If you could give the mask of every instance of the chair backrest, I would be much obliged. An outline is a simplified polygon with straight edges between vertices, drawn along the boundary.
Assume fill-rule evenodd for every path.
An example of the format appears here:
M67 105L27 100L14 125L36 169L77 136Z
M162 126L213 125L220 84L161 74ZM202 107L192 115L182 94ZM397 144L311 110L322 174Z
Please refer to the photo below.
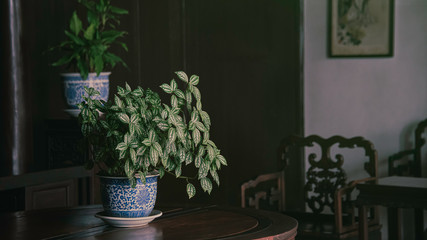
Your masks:
M285 204L285 189L284 174L283 170L278 172L263 174L258 176L254 179L246 182L241 185L241 207L253 207L257 209L263 209L283 211Z
M355 222L355 215L356 211L352 202L352 194L355 187L355 182L364 181L360 179L351 182L348 181L346 172L343 168L344 160L344 155L348 156L352 154L349 150L356 149L363 150L365 157L361 157L353 160L361 161L359 165L367 174L366 180L374 178L378 176L377 163L377 152L371 142L361 137L346 138L341 136L333 136L326 139L317 135L313 135L306 137L302 137L293 135L282 140L279 150L280 160L285 166L292 154L293 149L305 149L308 156L308 164L306 172L304 187L304 200L307 206L315 214L331 214L335 215L335 227L336 231L340 232L350 228L357 229L357 225ZM375 210L371 217L378 221L378 210ZM331 156L331 152L337 153L334 158ZM312 148L317 149L315 153L312 152ZM321 153L319 158L316 153ZM353 165L358 163L352 162ZM343 226L347 223L347 227Z
M422 177L422 153L423 147L426 143L425 134L427 127L427 118L417 124L414 135L415 141L414 148L406 150L401 151L394 154L389 157L389 175L409 176Z

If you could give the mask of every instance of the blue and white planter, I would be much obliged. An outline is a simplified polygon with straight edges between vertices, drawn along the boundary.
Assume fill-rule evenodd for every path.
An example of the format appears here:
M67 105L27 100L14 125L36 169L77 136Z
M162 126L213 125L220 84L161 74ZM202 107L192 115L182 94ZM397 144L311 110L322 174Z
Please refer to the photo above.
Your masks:
M97 97L97 99L101 99L107 102L109 94L109 76L112 72L101 72L99 76L95 73L89 73L88 78L84 80L81 77L80 73L65 73L60 75L63 81L64 93L65 99L69 109L78 109L77 105L83 101L83 97L82 97L85 93L84 86L93 88L100 92L100 96Z
M121 217L132 218L149 216L155 205L157 193L157 182L158 174L146 176L146 182L144 185L141 180L137 177L137 183L135 188L132 188L127 177L115 177L99 176L100 180L101 196L104 209L106 215L114 217Z

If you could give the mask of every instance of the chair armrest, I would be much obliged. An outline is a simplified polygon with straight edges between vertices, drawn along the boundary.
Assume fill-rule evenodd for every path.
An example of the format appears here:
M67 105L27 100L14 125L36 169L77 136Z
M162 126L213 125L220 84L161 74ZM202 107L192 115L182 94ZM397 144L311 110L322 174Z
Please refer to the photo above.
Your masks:
M401 151L389 156L388 161L388 174L391 175L399 175L399 167L402 167L400 166L394 166L394 162L395 162L402 159L407 156L413 156L413 159L411 160L409 160L408 165L410 165L412 160L415 159L415 149L409 149L411 150L407 150Z
M365 178L356 180L349 182L346 186L339 189L335 192L335 218L336 228L338 232L340 232L344 231L344 229L342 217L342 197L347 194L349 194L353 191L357 184L365 182L372 181L378 179L375 177L367 177L369 178ZM352 219L352 224L354 224L354 219ZM353 227L355 226L351 226L351 228Z

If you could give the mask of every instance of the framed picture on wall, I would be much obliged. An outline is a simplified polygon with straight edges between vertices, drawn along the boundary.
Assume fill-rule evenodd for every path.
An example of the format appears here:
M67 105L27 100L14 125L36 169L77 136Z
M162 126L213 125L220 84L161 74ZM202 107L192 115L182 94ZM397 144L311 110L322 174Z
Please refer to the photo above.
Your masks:
M394 0L330 0L329 9L329 28L330 32L329 47L329 55L332 57L382 57L393 56L393 38Z

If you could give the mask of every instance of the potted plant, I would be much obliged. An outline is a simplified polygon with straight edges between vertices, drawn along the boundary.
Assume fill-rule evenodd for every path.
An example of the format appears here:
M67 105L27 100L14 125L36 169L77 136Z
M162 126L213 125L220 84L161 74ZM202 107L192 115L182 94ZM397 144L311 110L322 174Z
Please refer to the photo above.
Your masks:
M108 215L123 217L136 217L147 216L154 207L157 188L157 176L161 177L165 174L171 174L187 182L186 189L189 199L196 194L195 182L199 183L204 191L210 194L213 180L219 187L220 181L217 171L221 169L221 165L227 165L226 159L221 155L220 151L210 137L211 122L208 113L202 109L201 95L197 86L199 82L199 76L193 75L189 78L183 71L176 73L181 82L186 85L184 90L179 89L177 81L172 79L169 84L165 83L160 86L164 92L170 95L170 103L162 103L158 93L149 89L138 87L133 90L127 83L124 88L118 87L114 99L107 102L95 98L99 94L94 88L86 88L87 95L79 106L80 110L79 121L83 135L93 150L92 154L93 158L87 163L90 169L96 164L100 170L101 192L104 208ZM119 203L120 199L124 199L128 202L136 202L135 206ZM195 172L195 176L189 177L185 173Z
M126 63L119 57L111 52L111 46L117 44L127 51L127 45L119 40L127 33L124 31L117 30L120 15L127 14L128 11L111 5L110 0L77 0L84 8L86 16L83 24L76 11L73 12L69 25L69 29L65 31L66 39L59 45L49 50L60 49L65 54L51 65L58 66L66 65L67 68L79 72L73 73L66 73L61 75L64 83L64 94L69 108L76 110L78 109L77 104L81 102L84 91L84 86L94 88L101 93L98 97L107 102L109 91L109 78L110 72L103 72L108 68L114 68L117 63L127 67Z

